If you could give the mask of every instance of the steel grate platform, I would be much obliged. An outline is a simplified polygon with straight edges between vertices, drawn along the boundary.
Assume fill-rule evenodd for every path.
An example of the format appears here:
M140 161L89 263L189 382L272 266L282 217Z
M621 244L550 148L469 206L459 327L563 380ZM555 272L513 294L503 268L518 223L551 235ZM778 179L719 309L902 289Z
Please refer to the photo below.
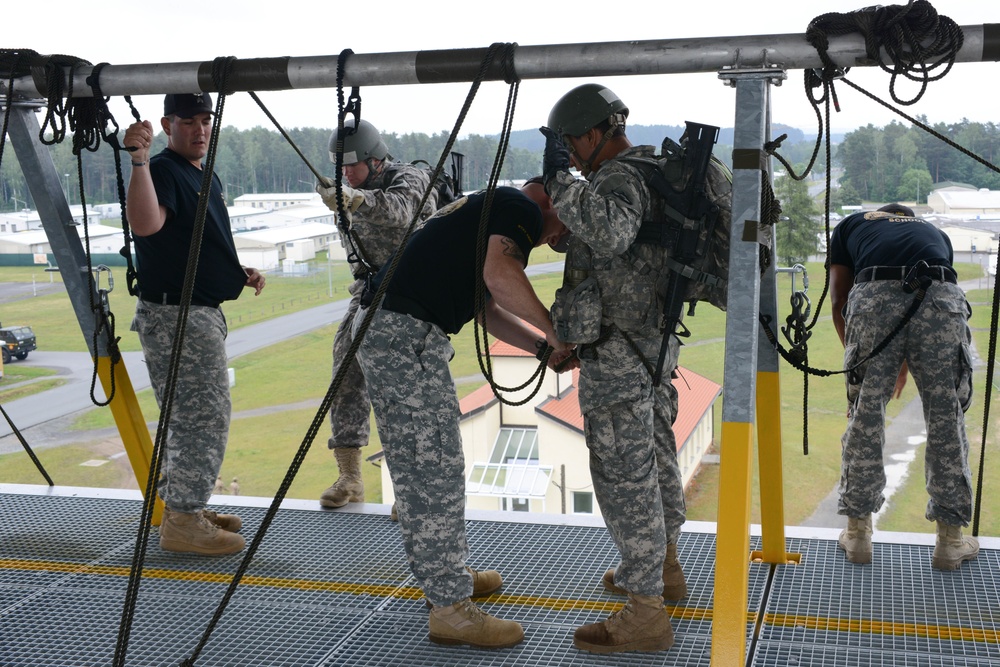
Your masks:
M426 606L409 573L398 532L382 506L360 506L361 512L321 511L316 503L293 501L282 506L241 585L196 663L203 666L318 667L469 665L593 666L710 665L715 538L712 524L691 524L678 545L690 595L670 610L677 640L671 651L597 656L574 649L571 635L577 626L604 618L623 602L602 589L599 576L616 562L616 549L599 522L564 517L570 524L542 524L500 513L469 514L470 565L500 570L506 581L501 591L479 602L486 612L524 624L527 639L517 647L495 651L437 646L427 641ZM914 544L877 542L873 566L853 566L842 559L832 531L791 529L787 549L802 554L800 566L750 565L747 629L748 666L802 665L1000 667L1000 540L986 540L979 558L953 574L930 569L931 535L912 536ZM0 485L0 667L73 667L111 665L141 506L137 494ZM179 665L197 645L242 557L203 558L161 552L152 531L126 662L136 666ZM240 498L216 509L240 513L245 535L251 536L265 514L269 500Z

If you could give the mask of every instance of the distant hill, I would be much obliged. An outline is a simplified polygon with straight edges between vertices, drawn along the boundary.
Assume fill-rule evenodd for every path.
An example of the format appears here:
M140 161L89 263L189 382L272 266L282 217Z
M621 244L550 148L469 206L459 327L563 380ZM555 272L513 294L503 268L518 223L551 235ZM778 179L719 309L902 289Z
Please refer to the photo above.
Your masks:
M647 144L659 147L664 137L669 137L678 141L684 130L684 126L668 125L628 125L627 132L629 139L634 145ZM544 139L537 129L519 130L511 132L509 147L518 148L540 153L544 148ZM773 124L771 134L775 137L785 134L789 135L785 141L788 145L804 141L815 141L815 132L808 135L800 129L780 124ZM718 143L722 145L733 145L734 128L721 128ZM843 140L843 134L833 136L833 142L838 143Z

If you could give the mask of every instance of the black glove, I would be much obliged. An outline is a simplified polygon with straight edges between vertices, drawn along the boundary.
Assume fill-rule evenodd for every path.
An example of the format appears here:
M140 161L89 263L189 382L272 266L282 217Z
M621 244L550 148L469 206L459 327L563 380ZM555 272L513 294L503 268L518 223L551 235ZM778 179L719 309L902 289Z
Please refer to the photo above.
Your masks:
M556 132L549 128L542 126L540 131L546 139L543 160L543 178L545 185L560 171L570 171L570 153L562 139Z

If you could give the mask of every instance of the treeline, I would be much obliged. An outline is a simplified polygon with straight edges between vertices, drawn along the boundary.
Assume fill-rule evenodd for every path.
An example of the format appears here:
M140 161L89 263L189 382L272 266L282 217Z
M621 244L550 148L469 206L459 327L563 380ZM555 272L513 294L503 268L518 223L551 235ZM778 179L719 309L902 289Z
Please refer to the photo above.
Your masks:
M846 134L837 152L837 161L844 170L836 196L840 204L857 204L863 201L914 201L924 204L933 185L944 182L960 182L980 188L1000 189L1000 174L916 126L907 126L895 121L880 129L870 124ZM1000 124L963 121L954 124L938 123L931 126L937 133L994 164L1000 152ZM922 123L927 124L926 117L917 117Z
M858 203L862 200L904 200L925 202L932 185L944 181L957 181L983 188L1000 189L1000 175L918 128L894 122L880 129L871 125L847 133L836 147L835 164L844 168L839 187L834 193L835 205ZM316 179L308 167L278 131L262 127L245 130L223 127L215 165L229 201L245 193L312 192ZM113 150L103 143L98 151L83 153L82 170L86 199L90 204L118 201ZM457 141L453 150L465 155L462 187L466 192L485 187L494 164L498 143L497 136L471 135ZM536 129L513 131L501 172L502 179L524 179L540 173L544 140ZM940 123L932 127L939 133L993 163L1000 150L1000 125L964 121L954 124ZM393 157L402 161L424 160L434 165L448 140L447 133L385 133L383 137ZM36 208L11 145L7 142L0 167L0 210L14 210L25 206ZM294 128L287 131L293 142L322 176L334 175L328 151L330 128ZM63 188L68 185L70 204L80 203L78 165L69 139L49 148ZM789 135L778 151L800 171L810 157L814 145L798 129L775 124L771 133ZM633 126L628 131L632 143L659 145L665 136L679 141L684 127L668 125ZM723 128L714 153L731 166L732 128ZM154 139L155 152L166 144L162 132ZM821 154L813 171L821 175L824 158Z
M230 202L244 193L311 192L316 181L314 174L279 132L261 127L245 130L228 127L221 129L215 167ZM93 204L118 201L114 151L103 143L96 152L83 151L82 170L86 201ZM485 187L494 164L498 141L496 137L470 135L456 142L453 151L464 154L463 188L467 191ZM393 158L403 161L423 160L435 165L449 137L443 131L436 135L383 133L383 137ZM25 206L36 208L13 150L8 140L0 170L0 210L18 210ZM311 165L323 176L333 177L334 172L328 149L331 130L320 128L298 128L285 131ZM48 147L63 189L68 187L70 204L79 204L80 167L72 151L71 139ZM501 173L502 179L526 179L540 172L542 152L509 146ZM167 143L161 131L154 140L153 152L159 152ZM130 172L126 156L124 174L126 184Z
M247 130L225 127L220 132L220 141L215 166L229 201L245 193L290 192L312 192L316 179L308 166L276 130L260 127ZM84 151L82 158L82 171L86 200L92 204L118 201L114 152L106 143L95 152ZM465 155L462 187L466 192L485 187L494 164L499 141L497 136L470 135L457 141L452 151ZM501 173L501 179L525 179L540 173L544 142L537 128L512 132ZM402 134L386 132L382 135L394 159L405 161L424 160L434 166L447 143L448 135L444 131L436 134L414 133ZM0 170L0 210L12 210L24 207L36 208L13 150L8 141ZM329 158L330 128L294 128L287 131L293 143L321 175L333 177L333 166ZM63 188L68 189L70 204L80 204L80 169L69 138L49 148ZM637 126L629 127L629 136L635 144L647 143L659 146L665 136L679 141L684 127L663 125ZM724 129L715 152L725 162L731 164L732 129ZM785 147L795 160L807 155L811 144L801 141ZM152 149L157 153L166 143L165 135L158 133ZM791 136L801 138L801 131L778 126L775 131L789 131ZM123 174L127 182L130 170L126 167Z

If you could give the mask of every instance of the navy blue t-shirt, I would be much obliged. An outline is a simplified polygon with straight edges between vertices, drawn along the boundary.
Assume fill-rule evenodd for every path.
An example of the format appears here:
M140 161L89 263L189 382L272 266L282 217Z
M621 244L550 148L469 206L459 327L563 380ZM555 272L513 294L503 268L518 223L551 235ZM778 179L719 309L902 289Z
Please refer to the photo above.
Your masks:
M412 235L404 250L387 291L387 299L394 295L419 305L424 320L437 325L448 334L456 333L474 317L478 229L486 193L480 192L462 198L440 210ZM499 235L512 239L520 249L526 260L542 233L542 219L539 207L518 189L498 186L495 191L486 236ZM390 258L374 278L376 289L394 259Z
M136 252L137 280L140 293L181 295L202 182L203 172L177 153L167 148L150 159L149 167L159 204L168 210L164 226L152 235L134 238ZM232 235L226 204L219 179L213 175L193 295L194 300L209 303L217 303L238 298L246 282L246 274L241 267Z
M829 251L830 263L847 266L856 274L864 269L875 266L912 266L923 260L930 265L953 266L953 250L949 239L942 231L922 219L896 215L886 212L872 211L852 214L839 223L832 232Z

